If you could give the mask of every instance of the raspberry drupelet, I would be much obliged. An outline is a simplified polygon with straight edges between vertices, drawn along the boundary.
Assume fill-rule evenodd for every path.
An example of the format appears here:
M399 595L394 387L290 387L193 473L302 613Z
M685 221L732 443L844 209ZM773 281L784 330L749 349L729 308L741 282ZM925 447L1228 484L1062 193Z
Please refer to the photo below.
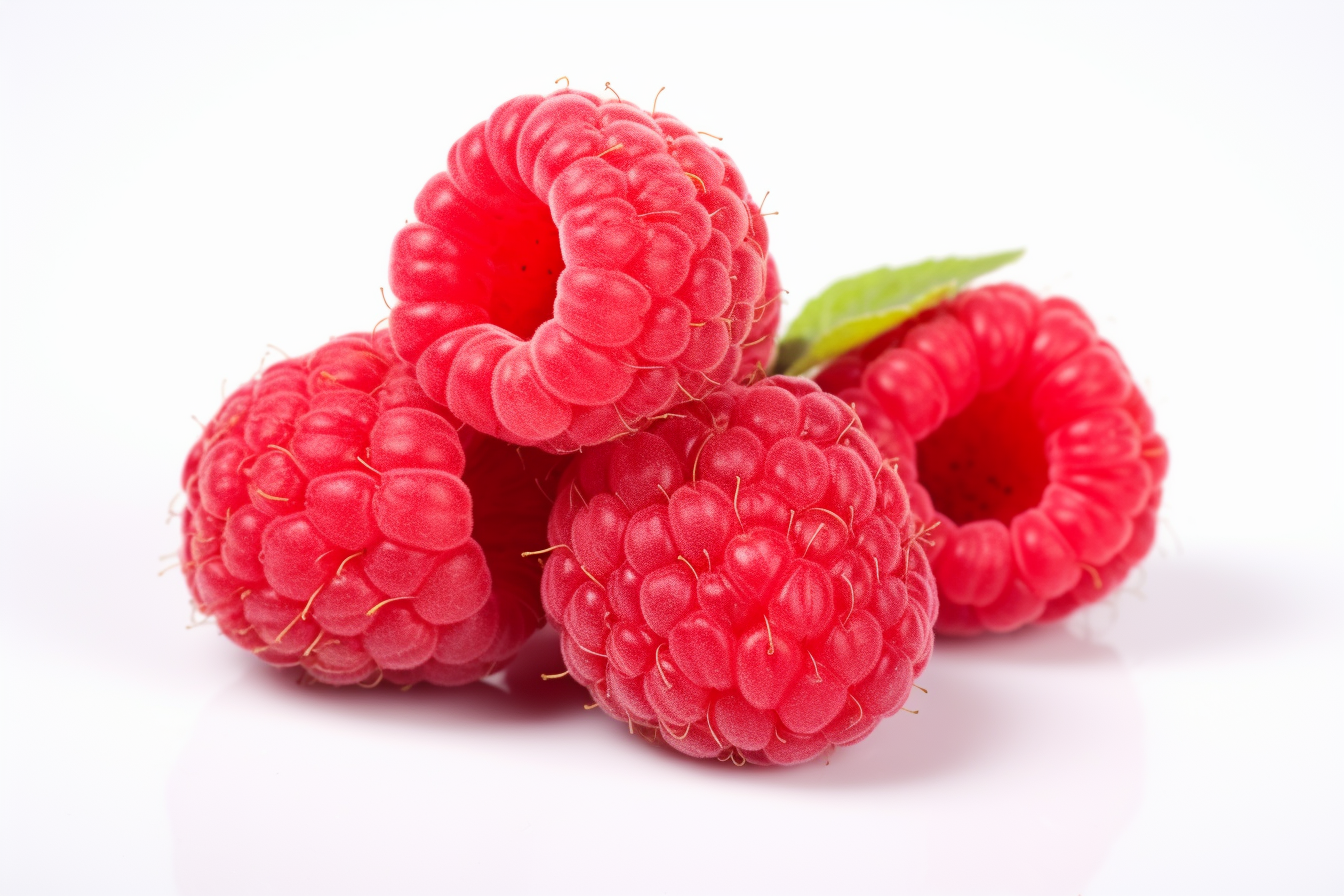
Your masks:
M950 634L1009 631L1030 623L1056 620L1112 591L1151 548L1168 459L1165 441L1154 430L1153 415L1116 350L1099 337L1091 320L1076 303L1059 297L1042 300L1018 286L998 285L970 290L833 362L816 377L821 386L853 406L885 456L895 460L915 513L931 531L930 556L942 601L936 630Z
M389 276L392 290L401 301L391 310L390 327L398 355L414 365L425 392L476 431L561 454L636 430L680 399L704 395L735 376L765 291L769 231L736 166L726 154L669 114L645 112L629 103L565 89L548 97L522 96L506 102L452 145L445 170L431 177L415 201L415 217L393 240Z
M510 660L543 619L538 600L540 565L519 555L544 536L559 459L533 449L515 447L465 428L423 394L409 365L395 359L387 333L338 337L307 356L278 362L230 396L189 454L182 476L187 502L183 518L182 564L196 609L214 617L223 635L275 666L300 666L316 680L333 685L378 683L455 685L474 681Z
M776 376L746 387L731 383L705 398L683 403L645 431L583 452L561 478L548 529L552 549L542 581L542 599L548 618L560 631L567 670L613 718L690 756L766 764L793 764L866 737L882 718L900 710L929 656L938 597L903 487L847 405L805 380Z

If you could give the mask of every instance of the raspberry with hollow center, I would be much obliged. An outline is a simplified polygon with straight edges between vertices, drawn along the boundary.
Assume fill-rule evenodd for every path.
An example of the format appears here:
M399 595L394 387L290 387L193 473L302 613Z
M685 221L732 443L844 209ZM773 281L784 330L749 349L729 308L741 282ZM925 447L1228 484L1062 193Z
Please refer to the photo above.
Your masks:
M727 155L669 114L645 112L630 104L565 89L548 97L524 96L507 101L452 146L445 171L432 176L415 201L416 218L394 238L388 278L400 303L391 311L390 328L398 355L412 363L427 394L477 431L562 454L635 430L684 396L700 396L735 376L765 291L768 230L737 168Z
M535 449L517 448L465 428L423 394L409 365L395 359L387 334L341 336L306 356L279 362L230 396L189 454L181 479L187 496L181 558L195 607L215 620L226 637L276 666L300 665L317 681L335 685L381 682L456 685L476 680L510 660L543 619L538 600L540 564L519 555L544 536L558 460Z
M1056 620L1114 590L1152 546L1168 457L1164 439L1154 431L1153 415L1116 350L1097 335L1094 325L1078 305L1061 297L1042 301L1019 286L999 285L970 290L833 362L816 377L822 387L852 404L885 457L895 459L915 513L932 529L930 554L942 601L937 631L952 634L1013 630L1031 622Z
M763 764L804 762L835 745L854 743L902 707L930 652L938 598L904 490L848 407L807 380L774 376L747 388L731 383L704 399L684 402L645 431L583 452L563 475L548 526L552 549L541 584L546 615L559 630L566 667L610 716L689 755Z

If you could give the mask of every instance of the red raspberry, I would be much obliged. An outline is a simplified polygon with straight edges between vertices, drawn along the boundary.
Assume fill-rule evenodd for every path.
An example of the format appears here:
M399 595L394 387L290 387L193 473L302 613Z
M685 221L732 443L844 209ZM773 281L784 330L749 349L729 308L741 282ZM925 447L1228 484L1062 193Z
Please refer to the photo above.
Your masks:
M403 227L393 243L389 277L393 292L403 301L393 309L390 325L398 355L415 365L424 390L479 432L561 453L636 430L685 395L700 396L735 375L765 286L769 232L732 159L669 114L647 114L631 104L565 89L548 97L522 96L506 102L451 147L446 171L432 176L415 201L416 222Z
M917 517L932 524L930 554L942 601L937 631L952 634L1013 630L1030 622L1055 620L1111 592L1151 547L1168 457L1163 438L1154 432L1152 414L1115 348L1099 338L1091 321L1078 305L1061 297L1042 301L1019 286L997 285L968 291L832 363L817 379L822 386L853 405L885 457L895 459Z
M543 537L551 503L540 487L557 460L534 449L519 449L462 427L421 392L410 366L395 359L387 334L341 336L307 356L279 362L230 396L191 451L182 474L188 503L183 519L182 563L196 608L215 619L226 637L276 666L300 665L317 680L336 685L375 681L453 685L474 681L512 658L543 619L538 601L539 565L519 555Z
M561 632L567 668L609 715L692 756L765 764L803 762L833 745L857 742L902 706L929 656L937 596L924 552L916 540L906 492L845 404L805 380L774 376L747 388L732 383L701 400L684 403L643 432L585 451L563 475L548 527L552 550L542 581L542 600L549 619Z

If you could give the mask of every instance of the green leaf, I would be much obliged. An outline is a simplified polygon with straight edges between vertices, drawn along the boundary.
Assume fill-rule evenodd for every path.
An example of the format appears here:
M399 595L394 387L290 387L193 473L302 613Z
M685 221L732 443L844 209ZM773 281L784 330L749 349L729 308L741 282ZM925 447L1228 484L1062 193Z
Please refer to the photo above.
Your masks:
M882 268L836 282L806 304L780 341L775 371L799 375L870 340L960 291L968 282L1018 259L1024 252L1018 250L979 257L932 259L901 268Z

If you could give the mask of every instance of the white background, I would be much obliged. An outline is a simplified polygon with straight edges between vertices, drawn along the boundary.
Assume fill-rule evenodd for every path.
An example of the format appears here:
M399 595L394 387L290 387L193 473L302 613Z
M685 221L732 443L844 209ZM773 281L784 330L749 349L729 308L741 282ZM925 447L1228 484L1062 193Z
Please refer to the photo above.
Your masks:
M1344 15L1339 4L786 6L676 3L592 6L570 0L531 7L4 4L0 9L0 285L3 289L3 534L0 538L0 889L7 893L523 892L1318 893L1342 891L1341 748L1340 302L1344 299ZM176 531L163 523L181 460L221 395L251 376L269 342L295 354L379 320L389 241L453 140L510 95L549 91L558 75L597 93L609 79L622 96L662 108L724 138L757 196L770 189L772 240L793 310L833 279L884 263L1026 246L1012 279L1083 301L1141 379L1174 454L1158 549L1121 595L1067 624L972 643L941 642L911 708L826 765L746 770L678 759L588 712L575 685L538 679L560 665L553 641L541 636L502 680L455 691L301 689L202 627L187 631L187 593L176 569L156 578Z

